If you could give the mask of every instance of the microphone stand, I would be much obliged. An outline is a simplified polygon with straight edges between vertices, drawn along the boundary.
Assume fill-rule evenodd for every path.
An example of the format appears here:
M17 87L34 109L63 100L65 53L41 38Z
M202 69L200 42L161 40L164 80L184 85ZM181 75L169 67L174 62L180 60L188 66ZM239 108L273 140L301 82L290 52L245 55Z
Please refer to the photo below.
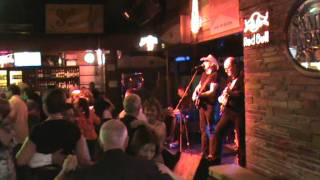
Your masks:
M187 93L189 90L199 70L199 68L196 68L195 72L194 73L185 90L184 93L180 99L174 110L174 111L179 109L180 106L184 98L186 97ZM179 123L180 129L179 136L179 140L180 144L179 142L180 148L179 146L179 151L182 152L182 135L183 129L182 122L183 118L181 118ZM189 141L187 129L187 127L185 124L186 133L187 143L188 148L189 146Z

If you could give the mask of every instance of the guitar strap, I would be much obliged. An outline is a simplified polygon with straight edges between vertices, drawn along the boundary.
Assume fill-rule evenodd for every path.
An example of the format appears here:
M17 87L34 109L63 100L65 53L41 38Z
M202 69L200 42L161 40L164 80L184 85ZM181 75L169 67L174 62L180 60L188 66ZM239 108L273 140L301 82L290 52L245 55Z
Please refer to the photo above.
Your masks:
M201 82L201 87L199 93L199 94L203 93L203 92L210 81L212 80L213 74L210 74L209 76L208 74L203 84Z

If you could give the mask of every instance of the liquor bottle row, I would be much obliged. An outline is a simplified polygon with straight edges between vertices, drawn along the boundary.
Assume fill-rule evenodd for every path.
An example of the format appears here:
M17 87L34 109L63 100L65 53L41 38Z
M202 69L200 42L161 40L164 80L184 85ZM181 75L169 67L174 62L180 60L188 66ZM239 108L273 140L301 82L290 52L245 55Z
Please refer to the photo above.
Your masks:
M67 69L62 68L59 68L55 69L41 69L37 70L38 78L72 78L79 77L79 68L65 68Z
M70 89L71 87L71 89L75 87L79 86L79 82L75 81L67 81L63 82L49 81L46 81L42 82L38 82L38 85L40 89L46 89L50 86L54 86L65 89Z

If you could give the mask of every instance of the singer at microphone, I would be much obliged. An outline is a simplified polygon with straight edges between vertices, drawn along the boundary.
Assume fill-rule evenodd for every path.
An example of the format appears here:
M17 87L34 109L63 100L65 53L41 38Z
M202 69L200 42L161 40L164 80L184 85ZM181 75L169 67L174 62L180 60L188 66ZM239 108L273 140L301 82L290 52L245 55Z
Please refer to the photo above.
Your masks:
M204 64L202 64L195 66L194 69L201 69L205 67Z
M218 84L218 74L219 64L216 58L210 54L209 55L200 59L202 63L194 68L203 68L204 70L201 75L200 81L197 86L196 86L192 95L192 100L194 101L195 105L199 110L199 121L201 136L201 150L208 160L213 158L213 146L212 141L214 136L213 132L214 128L213 128L215 120L213 115L215 111L214 104L217 98L216 94L218 94L219 85Z

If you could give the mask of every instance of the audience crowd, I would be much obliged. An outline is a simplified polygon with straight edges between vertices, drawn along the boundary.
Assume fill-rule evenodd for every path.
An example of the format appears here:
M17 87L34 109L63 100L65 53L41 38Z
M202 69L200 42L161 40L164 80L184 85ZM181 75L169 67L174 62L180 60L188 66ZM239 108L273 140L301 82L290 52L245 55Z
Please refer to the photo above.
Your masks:
M164 120L166 116L163 112L161 104L154 97L149 97L142 102L140 96L128 91L123 101L123 109L119 114L115 114L115 107L112 102L91 83L89 88L83 88L70 92L66 90L55 88L50 88L44 94L37 93L27 86L10 85L5 93L1 94L0 103L0 179L17 180L40 180L86 179L90 180L101 179L180 179L166 164L169 158L176 159L179 154L173 155L164 148L167 130Z

